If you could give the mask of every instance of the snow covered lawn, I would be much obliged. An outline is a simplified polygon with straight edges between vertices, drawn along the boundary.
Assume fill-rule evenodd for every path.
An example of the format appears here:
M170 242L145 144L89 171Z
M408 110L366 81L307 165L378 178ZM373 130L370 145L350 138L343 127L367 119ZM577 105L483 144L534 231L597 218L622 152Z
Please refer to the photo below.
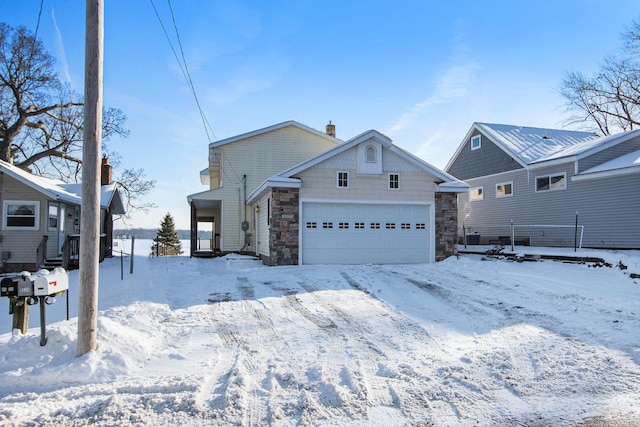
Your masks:
M77 271L71 272L71 321L66 321L64 296L47 309L49 343L41 348L37 306L32 308L30 332L24 336L11 334L7 299L0 299L0 425L200 425L287 426L300 425L369 426L433 425L438 426L497 425L504 426L635 425L640 422L640 279L630 279L630 272L640 273L640 252L587 252L591 256L606 256L612 269L547 261L517 263L467 255L431 265L266 267L251 258L235 256L215 259L191 259L187 256L156 258L146 256L149 242L136 242L142 255L135 255L134 273L129 275L129 258L124 259L124 280L120 280L120 258L108 259L100 267L99 351L76 358ZM630 268L621 271L619 261Z

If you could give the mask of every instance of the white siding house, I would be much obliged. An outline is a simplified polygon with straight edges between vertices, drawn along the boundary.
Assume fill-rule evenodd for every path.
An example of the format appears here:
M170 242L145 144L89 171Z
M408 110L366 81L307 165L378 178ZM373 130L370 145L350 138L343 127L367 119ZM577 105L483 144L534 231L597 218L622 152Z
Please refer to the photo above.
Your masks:
M455 253L456 208L455 199L457 193L467 191L467 185L393 145L390 139L373 129L346 142L267 179L246 200L259 214L260 225L269 222L269 249L267 254L261 244L260 254L264 262L270 265L297 264L421 263L434 261Z

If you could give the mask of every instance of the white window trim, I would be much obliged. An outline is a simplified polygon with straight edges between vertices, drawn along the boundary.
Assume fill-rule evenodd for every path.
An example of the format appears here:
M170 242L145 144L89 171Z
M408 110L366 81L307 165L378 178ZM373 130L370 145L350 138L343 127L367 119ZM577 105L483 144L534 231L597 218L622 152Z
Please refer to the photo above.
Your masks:
M479 187L470 188L469 191L469 200L472 201L479 201L484 199L484 191L483 186L479 186ZM479 197L475 197L473 196L474 190L480 190L481 192L480 196Z
M477 135L473 137L472 136L470 145L471 147L471 151L476 150L481 148L481 135Z
M398 173L389 173L387 182L388 184L388 189L391 190L397 191L400 190L400 174ZM392 174L393 176L397 176L397 181L398 187L396 188L391 187L391 178Z
M40 223L40 201L15 200L3 200L3 205L2 226L3 230L23 230L38 231ZM35 205L34 223L34 227L11 227L7 226L7 221L8 205L16 205L14 204Z
M336 176L336 188L341 189L348 189L350 186L350 175L348 171L337 171ZM346 178L347 184L346 186L340 186L340 174L346 174Z
M506 182L498 183L496 185L496 198L505 198L512 197L513 195L513 181L508 181L510 182ZM498 192L498 187L500 186L504 186L506 185L510 185L511 187L511 193L509 194L504 194L500 195Z
M566 172L562 172L564 173L560 173L544 175L536 176L534 181L535 189L535 193L544 193L552 191L559 191L567 189L567 183ZM538 190L537 184L540 178L549 178L549 189L543 190ZM551 177L558 177L563 176L563 186L554 188L551 187Z

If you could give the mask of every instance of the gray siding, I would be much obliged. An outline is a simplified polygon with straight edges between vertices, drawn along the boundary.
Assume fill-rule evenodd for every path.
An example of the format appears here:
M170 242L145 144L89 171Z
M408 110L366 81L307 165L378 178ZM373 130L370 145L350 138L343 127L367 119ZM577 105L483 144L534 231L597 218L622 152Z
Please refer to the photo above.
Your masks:
M34 201L39 202L39 222L37 230L2 230L2 239L0 242L0 251L11 251L11 256L7 263L15 263L22 264L35 263L36 259L36 249L42 239L42 236L47 234L47 224L48 200L39 192L27 186L5 174L0 173L0 221L4 221L4 201L9 200Z
M470 201L468 194L459 194L459 226L464 225L468 231L476 231L485 236L509 236L511 219L516 224L541 225L574 225L577 211L580 225L584 225L583 247L606 248L640 248L640 175L636 174L593 180L570 181L574 171L573 162L558 166L535 169L529 172L521 170L467 180L471 188L483 186L484 200ZM532 245L561 246L573 243L573 231L569 229L555 229L551 227L533 227L516 230L516 235L530 238ZM535 193L535 177L564 172L567 178L567 189ZM495 184L513 181L513 197L495 198Z
M630 140L582 159L578 161L578 170L581 172L598 165L629 153L640 150L640 136L639 136Z
M504 151L491 141L484 135L476 130L465 143L463 148L449 168L446 172L461 180L466 180L483 176L495 174L518 169L522 169L521 165ZM471 150L471 139L475 136L481 134L481 148L475 150Z

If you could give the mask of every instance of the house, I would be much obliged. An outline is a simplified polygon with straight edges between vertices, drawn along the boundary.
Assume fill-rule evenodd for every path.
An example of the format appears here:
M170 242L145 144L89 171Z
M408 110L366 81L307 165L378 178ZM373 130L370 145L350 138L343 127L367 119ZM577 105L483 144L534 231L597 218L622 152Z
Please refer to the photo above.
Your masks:
M392 144L390 138L372 129L344 143L338 143L268 175L254 185L248 186L241 201L246 219L245 227L251 237L245 249L249 248L268 265L388 263L413 263L434 261L455 253L457 222L456 194L467 191L467 185ZM238 203L237 190L230 201L221 201L221 205ZM235 176L245 176L245 171L237 162ZM271 153L274 149L269 144L262 144L261 149ZM192 207L197 197L189 196ZM253 165L244 163L249 170Z
M67 184L61 181L33 175L7 162L0 161L0 195L2 214L2 230L0 236L1 267L3 272L34 271L47 266L62 266L67 269L77 267L80 226L81 184ZM125 214L124 205L118 188L118 184L112 181L109 160L105 157L102 161L101 211L101 259L111 256L113 223L113 215Z
M335 138L335 126L330 124L324 133L294 121L288 121L209 144L208 167L200 172L201 183L208 186L209 190L187 196L191 212L191 242L190 256L211 256L215 252L246 252L255 253L255 243L254 222L251 217L251 212L245 201L248 195L267 178L298 163L339 144L341 141ZM209 240L198 239L197 234L198 230L210 227L213 238Z
M640 129L603 137L593 133L474 122L444 170L471 185L469 193L458 195L458 220L468 239L473 236L474 243L504 243L513 234L517 243L541 246L580 246L595 248L640 248Z

